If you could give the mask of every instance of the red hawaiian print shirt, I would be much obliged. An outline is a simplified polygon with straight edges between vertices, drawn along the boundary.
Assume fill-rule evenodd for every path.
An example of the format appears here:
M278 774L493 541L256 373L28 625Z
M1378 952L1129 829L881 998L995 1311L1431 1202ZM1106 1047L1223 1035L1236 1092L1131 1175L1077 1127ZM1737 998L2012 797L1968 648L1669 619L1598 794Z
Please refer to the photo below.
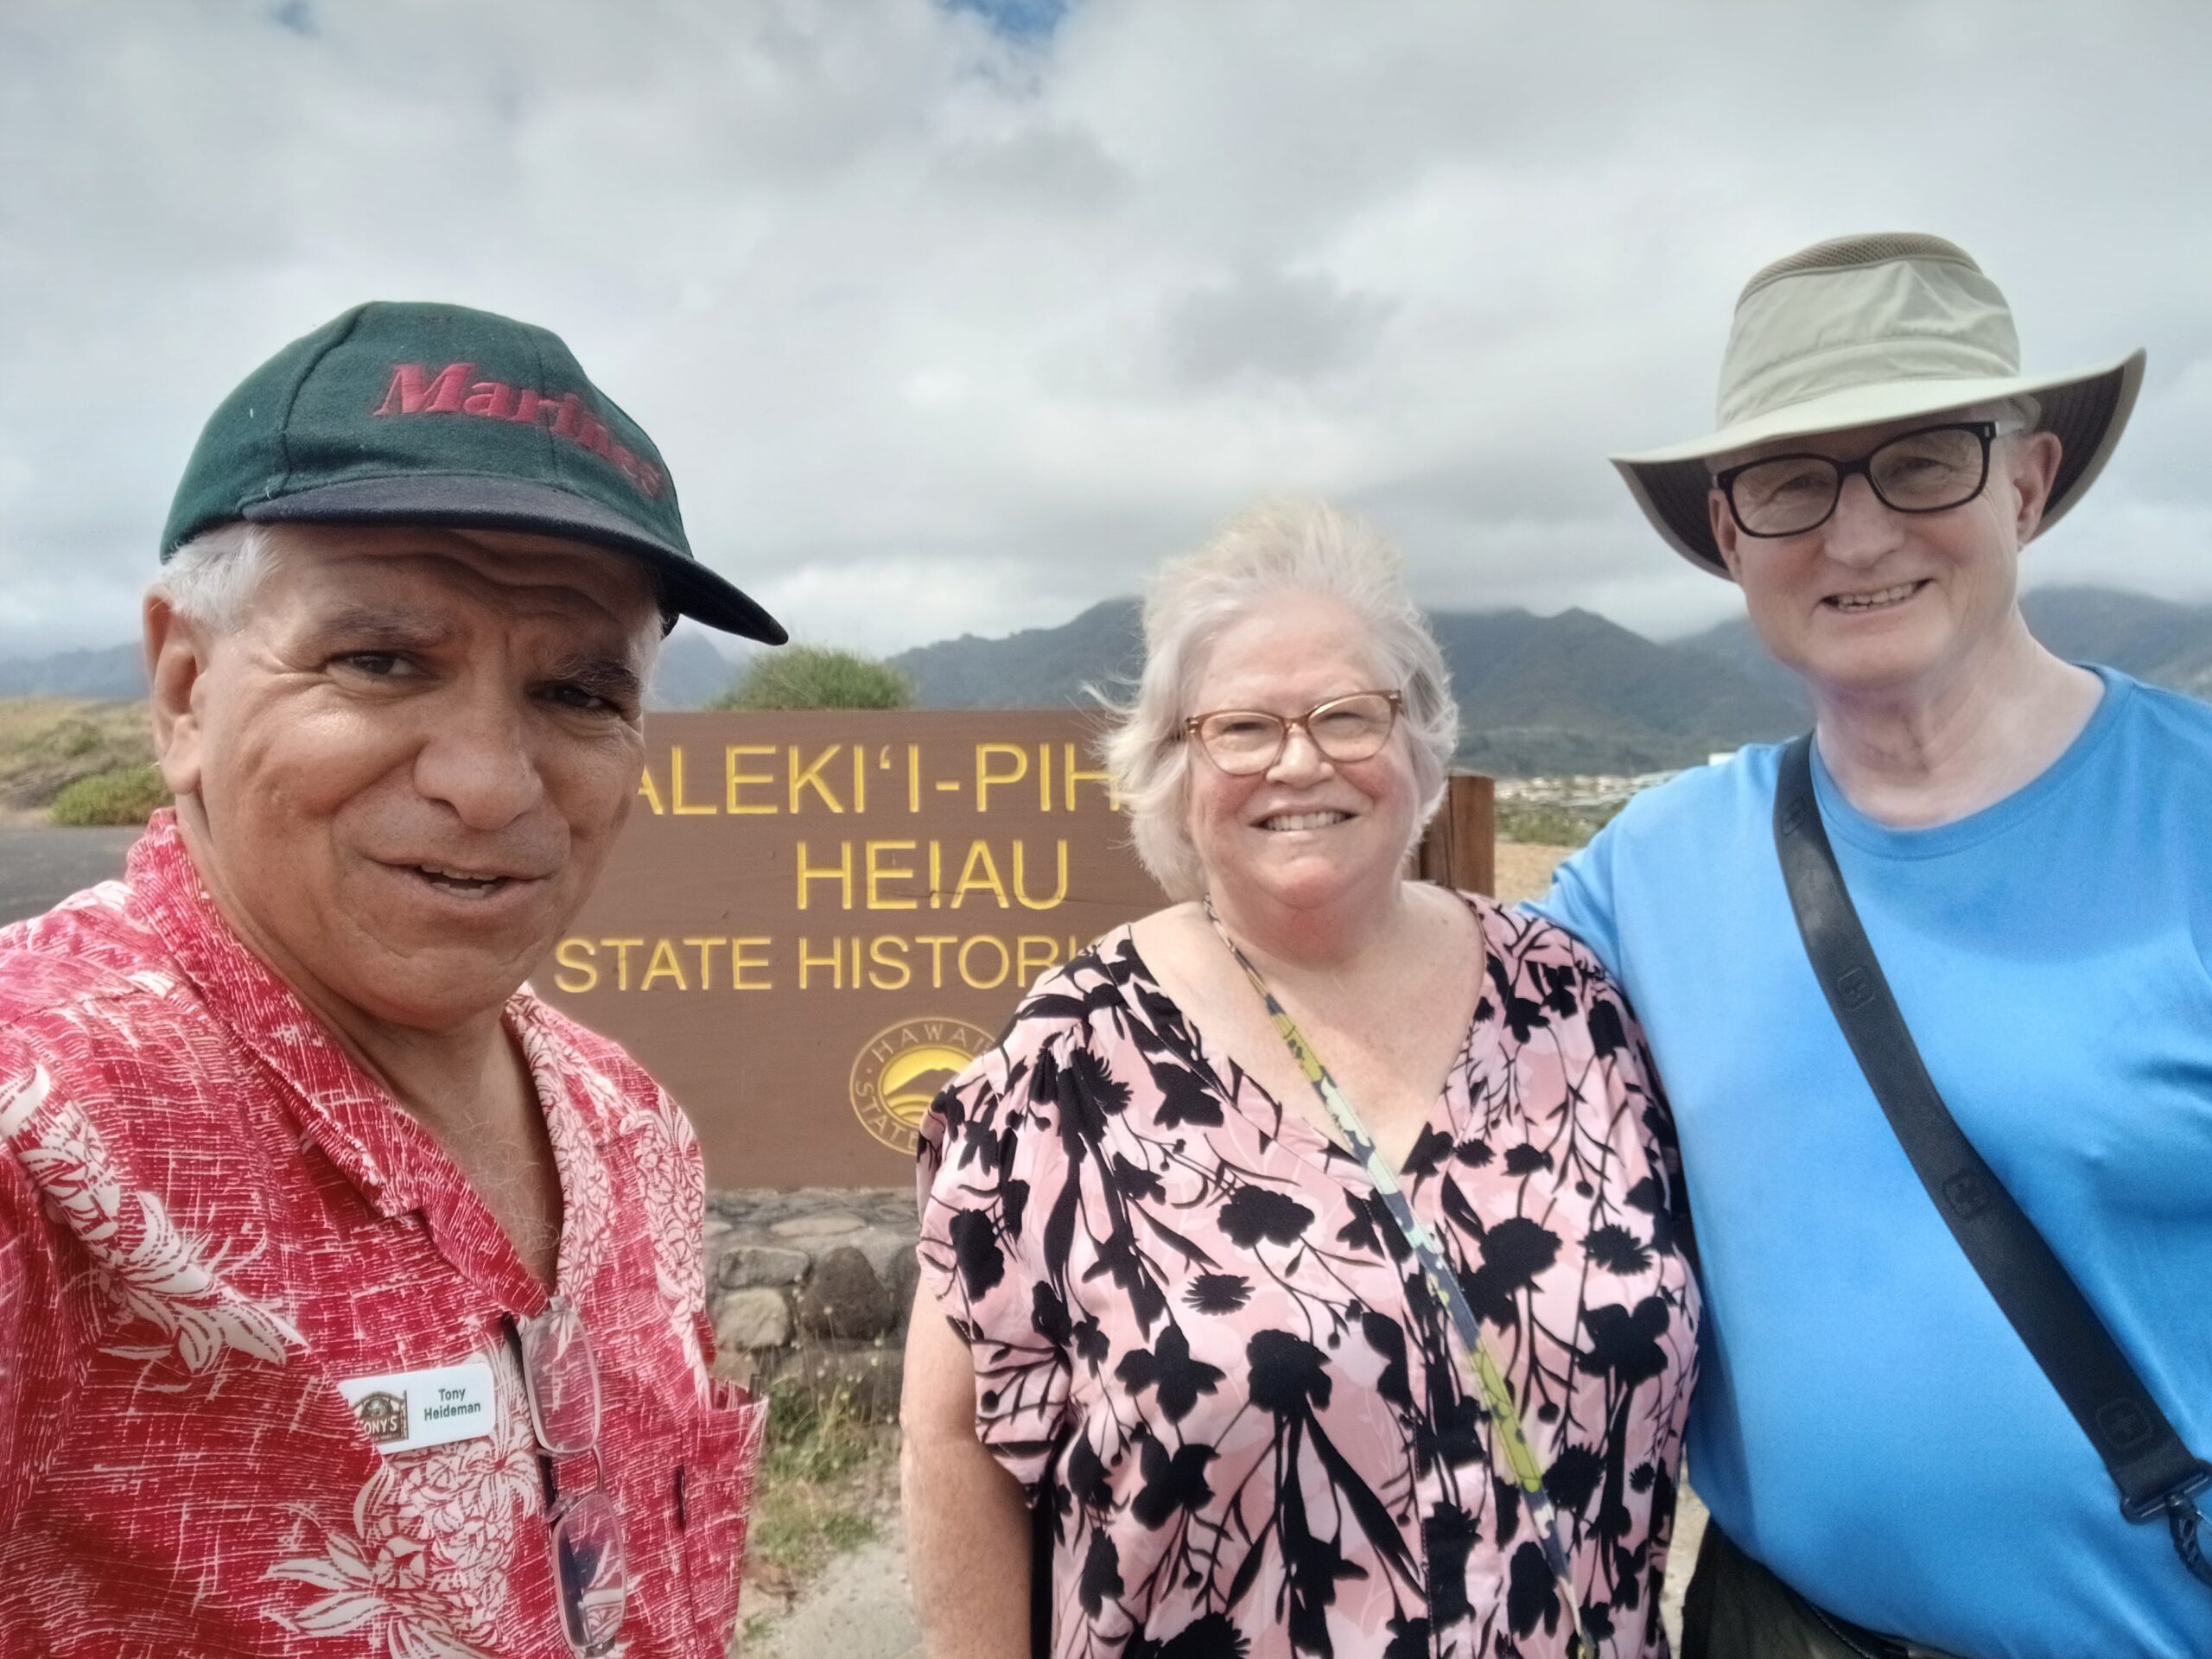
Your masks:
M127 875L0 933L0 1655L230 1655L309 1659L564 1656L538 1455L508 1323L543 1311L549 1299L436 1141L346 1055L299 1000L237 940L213 908L167 812L131 852ZM601 1377L598 1448L558 1462L563 1491L603 1478L621 1512L630 1572L620 1652L638 1659L720 1659L737 1615L737 1569L765 1412L709 1374L701 1262L703 1171L691 1129L673 1102L614 1046L521 993L506 1011L542 1105L566 1204L556 1288L579 1309Z

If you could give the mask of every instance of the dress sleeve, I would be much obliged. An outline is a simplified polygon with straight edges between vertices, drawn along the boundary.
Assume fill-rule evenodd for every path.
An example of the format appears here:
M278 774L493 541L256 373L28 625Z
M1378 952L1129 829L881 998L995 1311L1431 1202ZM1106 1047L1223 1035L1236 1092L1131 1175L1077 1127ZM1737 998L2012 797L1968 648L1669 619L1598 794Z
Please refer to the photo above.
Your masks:
M1639 1128L1650 1173L1625 1195L1628 1204L1649 1216L1654 1245L1663 1252L1680 1249L1694 1268L1695 1245L1675 1122L1646 1037L1622 988L1587 944L1573 952L1584 986L1584 1015L1610 1101L1630 1110Z
M1070 1371L1066 1311L1043 1274L1035 1236L1047 1205L1032 1195L1057 1191L1065 1178L1065 1160L1056 1134L1028 1108L1032 1080L1063 1041L1057 1020L1020 1020L1000 1046L981 1057L938 1096L923 1124L918 1150L920 1276L970 1351L976 1376L977 1439L1027 1489L1041 1481L1067 1406Z

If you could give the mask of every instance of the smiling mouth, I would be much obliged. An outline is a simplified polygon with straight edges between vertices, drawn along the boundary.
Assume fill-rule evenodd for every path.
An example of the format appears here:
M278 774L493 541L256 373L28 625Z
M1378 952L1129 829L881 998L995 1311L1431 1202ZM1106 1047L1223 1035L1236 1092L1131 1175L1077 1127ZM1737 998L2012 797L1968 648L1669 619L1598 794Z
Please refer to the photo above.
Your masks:
M1825 607L1846 613L1861 613L1891 608L1909 600L1928 583L1923 580L1906 582L1872 593L1832 595L1821 601Z
M1262 820L1258 827L1270 833L1278 833L1322 830L1348 821L1351 815L1338 810L1320 810L1296 813L1278 814Z
M450 895L471 899L487 898L519 884L524 878L493 874L480 874L429 865L399 866L437 891Z

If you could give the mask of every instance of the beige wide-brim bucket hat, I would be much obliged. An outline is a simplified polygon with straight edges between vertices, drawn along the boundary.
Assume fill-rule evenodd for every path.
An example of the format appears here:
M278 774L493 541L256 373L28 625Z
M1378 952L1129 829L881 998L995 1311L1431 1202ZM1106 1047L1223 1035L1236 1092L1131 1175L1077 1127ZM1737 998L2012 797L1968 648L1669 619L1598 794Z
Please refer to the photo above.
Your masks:
M2037 533L2056 523L2089 487L2113 449L2135 403L2146 359L2142 349L2096 366L2044 376L2021 375L2017 331L2005 296L1963 250L1936 236L1899 232L1847 237L1817 244L1767 266L1752 277L1739 297L1719 378L1717 431L1689 442L1611 459L1651 523L1672 547L1704 569L1728 576L1713 536L1707 508L1713 460L1754 445L1948 411L2029 393L2040 404L2039 428L2059 436L2063 456Z

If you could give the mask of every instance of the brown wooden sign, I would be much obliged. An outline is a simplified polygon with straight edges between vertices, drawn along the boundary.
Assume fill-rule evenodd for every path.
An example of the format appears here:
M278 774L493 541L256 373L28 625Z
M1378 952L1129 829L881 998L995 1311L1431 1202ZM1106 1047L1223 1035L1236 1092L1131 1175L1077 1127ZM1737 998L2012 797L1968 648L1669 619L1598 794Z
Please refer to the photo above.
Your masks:
M936 1090L995 1037L1028 985L1101 934L1163 902L1127 845L1127 828L1094 755L1098 721L1077 712L906 711L656 715L647 721L648 760L639 798L594 897L531 982L551 1002L621 1043L677 1096L696 1124L714 1186L882 1185L909 1179L915 1129Z

